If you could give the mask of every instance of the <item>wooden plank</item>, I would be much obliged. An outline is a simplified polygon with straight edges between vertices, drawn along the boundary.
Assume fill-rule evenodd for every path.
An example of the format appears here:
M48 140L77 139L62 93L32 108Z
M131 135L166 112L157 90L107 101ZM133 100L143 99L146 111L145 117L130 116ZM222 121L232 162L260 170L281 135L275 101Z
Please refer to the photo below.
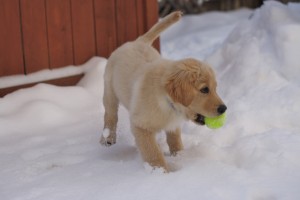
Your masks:
M146 23L145 14L145 6L144 2L140 0L136 0L136 9L137 15L136 13L137 19L137 25L138 35L140 35L144 34L147 30L146 31L146 26L145 21Z
M5 76L15 74L24 74L24 67L23 54L21 32L20 17L20 13L19 0L0 0L0 59L0 76Z
M96 34L97 54L99 56L105 57L109 57L110 53L117 47L116 17L115 2L114 0L112 1L94 0L94 6Z
M80 81L83 76L83 74L79 75L73 76L57 79L55 79L47 81L42 82L42 83L53 84L53 85L64 86L71 86L75 85ZM10 93L20 89L32 87L33 86L41 82L38 82L38 83L26 84L27 85L17 86L6 88L0 89L0 97L4 97L6 95Z
M47 36L46 17L45 1L37 0L21 0L21 7L22 21L23 33L24 49L25 65L25 69L26 73L31 73L42 69L49 68L49 57Z
M158 12L159 14L158 7L158 2L155 0L150 0L152 1L147 0L143 0L143 1L145 5L145 18L146 30L148 30L157 22L159 17ZM158 38L154 43L153 46L158 50L160 50L160 43Z
M69 65L74 64L73 53L73 37L72 32L71 13L71 9L70 0L46 0L46 8L47 18L48 32L49 52L50 64L50 68L56 68Z
M117 45L120 46L124 43L128 41L131 41L136 39L138 35L138 30L137 23L138 25L137 18L137 13L136 9L137 9L135 0L125 0L127 1L121 0L117 0L116 2L117 22Z
M74 57L75 65L83 64L92 57L96 55L95 29L94 24L94 15L93 0L72 0L71 3L72 14L73 34L74 53Z

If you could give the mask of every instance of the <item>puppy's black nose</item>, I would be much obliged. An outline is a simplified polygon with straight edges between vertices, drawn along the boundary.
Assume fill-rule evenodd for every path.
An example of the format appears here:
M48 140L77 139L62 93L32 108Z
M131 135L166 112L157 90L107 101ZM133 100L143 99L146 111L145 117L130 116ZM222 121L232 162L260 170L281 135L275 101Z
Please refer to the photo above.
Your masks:
M217 111L219 114L223 114L227 109L228 108L224 105L220 105L217 109Z

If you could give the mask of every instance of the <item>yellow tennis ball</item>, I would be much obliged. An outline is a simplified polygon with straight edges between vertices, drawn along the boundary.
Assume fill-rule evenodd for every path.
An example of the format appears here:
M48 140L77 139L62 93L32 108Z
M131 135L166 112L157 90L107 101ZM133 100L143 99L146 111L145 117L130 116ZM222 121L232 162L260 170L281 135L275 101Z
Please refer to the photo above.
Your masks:
M221 127L225 124L226 119L226 115L224 112L223 114L216 117L211 118L207 117L204 118L204 121L206 126L211 129L217 129Z

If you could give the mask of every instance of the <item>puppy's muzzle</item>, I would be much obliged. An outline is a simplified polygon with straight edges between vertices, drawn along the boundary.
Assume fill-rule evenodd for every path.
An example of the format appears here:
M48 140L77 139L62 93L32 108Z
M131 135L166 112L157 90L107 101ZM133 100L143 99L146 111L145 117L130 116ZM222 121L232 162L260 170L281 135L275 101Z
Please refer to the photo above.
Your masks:
M200 125L205 125L205 121L204 118L206 118L202 115L198 113L197 113L195 117L194 122ZM220 115L224 113L225 113L225 112L227 109L226 105L220 105L217 109L218 114Z
M204 125L205 125L204 116L200 114L196 114L196 118L194 120L197 124Z

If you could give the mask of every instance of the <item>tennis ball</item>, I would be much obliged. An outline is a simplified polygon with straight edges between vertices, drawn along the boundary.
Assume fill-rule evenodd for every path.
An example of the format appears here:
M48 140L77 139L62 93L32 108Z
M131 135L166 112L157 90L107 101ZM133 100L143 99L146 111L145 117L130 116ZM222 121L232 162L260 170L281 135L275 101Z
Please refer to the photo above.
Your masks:
M225 124L226 116L226 115L224 112L223 114L216 117L211 118L207 117L204 118L205 125L209 128L212 129L217 129L221 127Z

